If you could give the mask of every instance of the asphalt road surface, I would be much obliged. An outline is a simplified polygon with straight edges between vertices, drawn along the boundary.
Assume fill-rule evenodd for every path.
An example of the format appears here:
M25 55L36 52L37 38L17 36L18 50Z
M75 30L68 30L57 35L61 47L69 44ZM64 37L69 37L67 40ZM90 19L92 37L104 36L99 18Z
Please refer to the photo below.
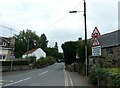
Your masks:
M64 63L56 63L54 64L49 66L41 69L32 70L24 72L20 74L8 75L10 74L6 75L3 75L1 82L3 83L1 83L1 87L5 88L3 87L16 86L76 86L74 85L81 86L89 86L89 85L86 81L86 80L82 78L80 80L80 76L78 76L73 73L65 71L64 67Z

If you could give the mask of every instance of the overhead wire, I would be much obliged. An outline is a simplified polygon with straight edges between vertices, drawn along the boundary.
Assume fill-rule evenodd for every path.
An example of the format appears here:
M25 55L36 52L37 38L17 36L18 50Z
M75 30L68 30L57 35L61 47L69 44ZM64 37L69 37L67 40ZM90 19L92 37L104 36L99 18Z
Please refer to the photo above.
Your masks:
M2 27L10 30L11 31L11 35L10 33L9 37L13 37L12 36L13 31L19 33L19 31L15 30L12 28L7 27L2 25L0 25L0 27ZM8 36L7 34L6 36Z
M55 25L61 21L66 17L68 16L69 12L67 13L62 17L56 21L45 28L42 29L47 29ZM84 2L81 2L75 6L72 10L76 9L79 5L83 3Z
M68 16L69 12L67 13L62 17L56 21L45 28L42 29L45 29L49 28L55 25L61 21L66 17ZM1 27L11 30L11 34L12 32L13 31L19 33L19 31L15 30L12 28L7 27L2 25L0 25ZM82 4L82 2L78 4L71 10L74 10L76 8L81 4Z

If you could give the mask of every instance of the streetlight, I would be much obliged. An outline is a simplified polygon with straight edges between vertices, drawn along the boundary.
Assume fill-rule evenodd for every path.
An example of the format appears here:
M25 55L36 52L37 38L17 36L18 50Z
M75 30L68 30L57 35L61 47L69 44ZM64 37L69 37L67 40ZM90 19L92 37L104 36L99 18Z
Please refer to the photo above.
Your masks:
M75 13L80 12L84 12L84 21L85 33L85 53L86 65L86 76L88 76L88 72L89 64L89 60L87 54L87 31L86 18L86 4L85 0L83 0L84 2L84 11L69 11L69 13Z

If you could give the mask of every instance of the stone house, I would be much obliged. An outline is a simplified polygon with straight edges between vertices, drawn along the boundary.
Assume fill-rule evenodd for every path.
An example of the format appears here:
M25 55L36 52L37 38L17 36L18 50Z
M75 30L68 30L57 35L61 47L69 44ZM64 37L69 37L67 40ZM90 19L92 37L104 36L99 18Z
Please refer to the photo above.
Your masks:
M103 57L99 59L100 63L105 66L108 67L113 67L120 66L120 30L116 30L116 31L102 35L97 38L100 40L101 44L101 57Z
M15 43L15 39L11 37L7 38L8 37L0 37L0 61L7 61L5 60L9 61L11 57L12 59L14 56L14 49Z

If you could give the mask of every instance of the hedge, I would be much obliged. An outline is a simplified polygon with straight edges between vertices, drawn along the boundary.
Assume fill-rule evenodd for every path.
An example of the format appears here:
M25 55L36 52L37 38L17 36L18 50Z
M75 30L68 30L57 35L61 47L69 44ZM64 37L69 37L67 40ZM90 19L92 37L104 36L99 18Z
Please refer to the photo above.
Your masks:
M29 62L27 61L13 61L12 64L13 62L13 66L24 65L29 65ZM2 67L3 66L11 66L11 61L0 61Z
M54 57L49 56L47 57L43 57L39 59L35 62L34 67L41 68L49 65L55 63L55 61L56 61Z
M98 83L97 79L98 80L97 78L99 77L99 80L100 86L112 86L114 88L120 88L120 73L117 72L117 74L115 70L115 72L111 72L111 69L109 72L109 70L105 68L102 68L98 69L95 68L91 69L89 77L90 84L91 82L93 85L97 85Z

